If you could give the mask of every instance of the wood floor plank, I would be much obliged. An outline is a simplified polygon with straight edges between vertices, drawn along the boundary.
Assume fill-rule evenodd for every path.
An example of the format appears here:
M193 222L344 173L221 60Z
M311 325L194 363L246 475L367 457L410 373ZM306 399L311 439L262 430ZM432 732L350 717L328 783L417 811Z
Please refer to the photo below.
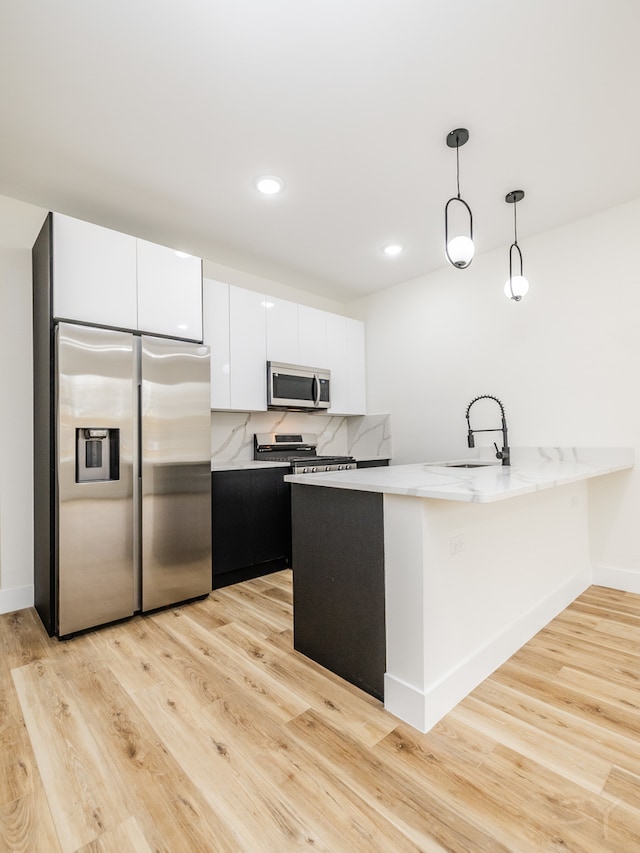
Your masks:
M62 851L73 851L93 840L104 831L128 819L129 813L125 802L114 787L101 771L104 766L104 756L98 748L81 710L73 700L65 680L60 677L51 658L13 669L13 676L38 764L38 768L51 810Z
M0 850L4 853L62 853L46 796L42 786L39 782L30 793L18 799L0 806Z
M572 707L545 700L543 695L533 696L528 691L528 683L513 681L509 684L497 681L497 673L477 687L467 699L478 699L489 707L498 709L514 719L530 723L543 732L557 736L559 740L572 744L589 755L593 754L611 763L626 767L629 763L636 767L640 762L640 741L625 732L612 729L595 716L591 718L587 715L574 715Z
M382 709L382 703L372 698L370 703L363 702L363 692L337 677L328 678L325 670L297 653L291 654L290 648L286 653L266 641L261 642L249 626L232 623L219 630L216 635L229 648L243 653L247 661L270 674L277 682L304 699L307 707L313 707L332 718L335 724L367 740L368 745L372 745L385 735L396 725L396 721Z
M200 709L193 708L183 700L183 696L162 685L136 692L134 700L153 725L158 735L191 781L196 786L213 809L220 809L236 829L241 849L251 851L294 850L312 846L320 851L329 849L280 794L277 785L266 786L251 762L246 761L241 753L229 747L220 731L214 727Z
M136 819L132 817L117 827L104 833L92 842L79 849L76 853L123 853L123 851L135 851L135 853L153 853L152 847L148 843Z
M592 586L426 734L420 734L385 711L381 703L293 650L291 570L221 589L201 601L139 617L62 642L47 637L33 610L0 616L0 850L21 853L139 853L284 853L311 848L339 853L458 853L568 851L575 853L631 853L640 847L640 596Z
M335 774L341 773L344 781L366 802L373 805L419 847L434 840L448 850L479 849L493 851L504 851L508 849L489 833L466 819L464 805L459 804L458 793L469 788L466 780L460 779L458 785L453 784L453 778L447 779L447 786L455 788L448 797L438 797L435 786L429 784L429 777L423 777L419 785L403 771L398 762L382 756L379 745L373 750L368 750L353 740L340 735L339 731L324 722L313 709L286 724L287 731L303 750L312 746L316 758Z
M600 793L612 769L612 763L605 759L585 753L584 749L573 745L557 735L545 732L531 722L520 719L493 706L483 703L472 694L457 706L449 716L471 730L482 733L493 741L533 761L594 793Z
M216 632L208 632L187 616L182 617L178 628L177 620L168 615L158 614L156 618L163 627L191 645L194 653L201 657L215 661L231 684L235 688L241 685L255 693L268 705L272 713L278 713L283 721L296 716L308 707L307 703L270 674L265 672L258 666L248 661L242 653L230 647L221 640Z
M286 727L265 715L264 710L255 699L244 694L236 694L207 707L204 711L219 732L226 748L241 752L247 761L256 766L266 785L276 784L280 792L326 841L332 850L341 849L370 851L380 846L393 851L416 851L417 847L392 825L380 817L376 809L370 807L335 774L326 772L326 768L288 738Z
M171 755L165 744L159 741L152 721L147 718L109 669L102 669L76 682L75 695L83 704L86 720L105 757L105 772L126 798L138 828L143 831L151 848L171 853L176 850L201 850L214 849L231 853L238 849L238 839L232 827L218 814L210 809L200 792Z

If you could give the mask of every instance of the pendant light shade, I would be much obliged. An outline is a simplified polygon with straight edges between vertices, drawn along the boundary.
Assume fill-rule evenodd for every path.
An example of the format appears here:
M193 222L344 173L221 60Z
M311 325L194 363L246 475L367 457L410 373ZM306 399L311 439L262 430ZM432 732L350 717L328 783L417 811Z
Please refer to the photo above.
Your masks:
M520 190L514 190L505 195L505 201L510 204L513 204L514 216L514 241L511 245L509 251L509 277L505 285L504 290L505 296L517 302L521 301L522 297L526 295L529 289L529 283L523 274L523 260L521 251L517 241L517 217L516 212L517 202L521 201L525 195L524 191ZM517 254L517 260L519 260L519 275L514 269L513 259L514 257L514 249Z
M447 259L454 267L461 269L468 267L473 257L475 249L473 242L473 216L469 206L460 196L459 163L459 148L469 140L469 131L465 128L459 128L451 131L446 138L447 147L456 148L457 196L451 197L445 207L445 251ZM451 212L450 207L452 203L456 207L464 208L463 216L468 217L468 234L460 234L450 235L449 217Z

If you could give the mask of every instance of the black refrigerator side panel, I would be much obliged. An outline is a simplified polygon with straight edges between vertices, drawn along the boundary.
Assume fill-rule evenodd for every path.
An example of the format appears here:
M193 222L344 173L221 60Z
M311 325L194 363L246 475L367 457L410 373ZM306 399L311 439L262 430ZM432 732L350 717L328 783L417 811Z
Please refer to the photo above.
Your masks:
M32 250L33 290L33 332L34 420L33 424L34 442L34 581L35 607L49 635L53 635L57 628L56 580L55 573L55 538L54 521L55 497L54 454L55 440L52 417L54 393L53 368L53 344L51 330L51 255L52 217L49 213Z

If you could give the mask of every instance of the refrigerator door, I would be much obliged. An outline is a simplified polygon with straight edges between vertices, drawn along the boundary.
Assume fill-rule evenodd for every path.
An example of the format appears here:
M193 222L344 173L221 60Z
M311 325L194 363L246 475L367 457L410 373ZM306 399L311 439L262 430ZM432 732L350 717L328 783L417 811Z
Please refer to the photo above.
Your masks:
M132 335L122 332L59 323L56 333L56 444L58 634L62 636L132 615L134 607L134 524L133 491L135 361Z
M143 336L141 348L142 554L142 610L148 610L210 593L212 586L211 545L210 385L209 347L166 339Z

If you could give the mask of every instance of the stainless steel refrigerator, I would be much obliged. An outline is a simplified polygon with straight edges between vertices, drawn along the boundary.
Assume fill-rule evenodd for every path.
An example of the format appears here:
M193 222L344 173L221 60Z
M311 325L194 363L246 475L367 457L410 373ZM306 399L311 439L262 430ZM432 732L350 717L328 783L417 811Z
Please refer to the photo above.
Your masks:
M45 602L50 632L63 636L156 608L205 595L211 590L210 383L208 347L198 344L60 322L54 330L54 411L55 472L51 490L53 512L50 591L55 601Z

